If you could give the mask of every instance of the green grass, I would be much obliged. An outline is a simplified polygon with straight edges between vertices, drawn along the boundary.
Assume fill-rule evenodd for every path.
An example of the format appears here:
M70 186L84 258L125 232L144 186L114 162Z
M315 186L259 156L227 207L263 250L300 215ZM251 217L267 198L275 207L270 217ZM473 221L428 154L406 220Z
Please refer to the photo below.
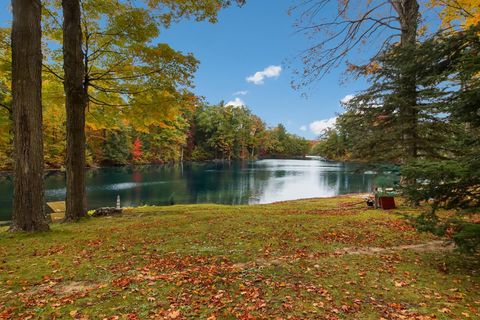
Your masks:
M325 198L252 206L188 205L131 209L119 217L89 219L76 224L52 224L52 232L37 234L13 234L0 231L0 319L36 318L119 319L306 319L447 319L478 318L480 314L480 263L478 257L467 257L453 251L438 250L434 247L424 250L390 248L399 246L421 244L439 240L431 235L417 232L400 217L405 213L416 213L406 207L387 212L365 208L359 197ZM375 253L369 252L370 248L388 248Z

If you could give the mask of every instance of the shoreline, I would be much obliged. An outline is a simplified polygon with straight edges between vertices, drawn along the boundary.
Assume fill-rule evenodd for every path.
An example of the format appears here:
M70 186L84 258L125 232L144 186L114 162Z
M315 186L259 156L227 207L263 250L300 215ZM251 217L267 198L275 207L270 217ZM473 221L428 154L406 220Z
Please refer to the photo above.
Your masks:
M354 193L342 194L332 196L320 197L302 198L294 199L264 203L256 203L234 204L214 203L210 202L200 203L176 203L172 205L144 205L133 207L125 207L121 209L133 210L137 210L140 208L156 208L161 209L170 207L181 206L187 206L206 205L210 206L216 205L232 207L237 207L246 206L250 207L253 206L272 205L287 204L293 202L311 201L330 200L341 198L348 198L363 199L363 198L371 195L373 193L363 192ZM4 226L8 226L11 222L11 220L0 220L0 227ZM90 210L94 210L99 208L88 209Z
M123 168L135 166L160 166L179 165L184 164L221 163L244 162L266 160L270 159L275 160L313 160L332 161L336 160L320 159L313 159L308 157L318 157L316 156L290 157L278 157L270 156L268 157L263 157L255 159L234 159L230 160L224 159L213 159L198 161L186 160L188 161L179 161L162 163L158 163L152 162L153 163L133 164L118 164L87 166L84 170L93 170L107 168ZM56 172L66 172L66 170L63 166L60 168L45 168L44 171L45 173ZM13 173L13 169L0 169L0 176L4 175L8 175ZM340 162L347 162L345 161L337 161Z

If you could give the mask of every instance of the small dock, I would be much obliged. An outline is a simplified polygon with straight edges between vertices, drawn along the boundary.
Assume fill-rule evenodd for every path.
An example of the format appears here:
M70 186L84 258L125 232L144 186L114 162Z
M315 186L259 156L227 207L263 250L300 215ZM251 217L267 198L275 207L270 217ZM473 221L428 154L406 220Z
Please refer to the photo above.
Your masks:
M47 202L47 206L46 213L50 215L52 222L56 222L64 219L66 210L66 206L65 201L56 201L54 202Z

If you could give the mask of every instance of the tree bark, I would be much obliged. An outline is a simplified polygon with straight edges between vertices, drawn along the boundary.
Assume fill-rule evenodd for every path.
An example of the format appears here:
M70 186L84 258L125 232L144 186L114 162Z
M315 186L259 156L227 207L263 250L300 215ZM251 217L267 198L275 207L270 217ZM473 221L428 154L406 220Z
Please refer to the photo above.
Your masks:
M418 156L418 128L417 91L416 76L413 72L409 72L400 75L399 95L404 99L400 109L400 116L404 124L402 135L404 149L404 153L402 161L404 163L410 160L415 160ZM419 5L417 0L392 0L392 3L398 15L401 28L401 34L400 45L405 48L414 48L416 44L419 16Z
M37 0L12 0L13 21L12 26L12 83L13 105L14 155L14 188L12 222L11 231L44 231L49 229L45 214L45 210L43 182L44 167L43 150L42 125L41 84L42 57L41 46L41 3Z
M67 181L66 210L65 221L76 221L85 216L86 216L86 197L85 174L86 161L85 152L86 145L85 130L85 114L87 98L84 81L85 72L84 68L82 46L81 13L79 0L63 0L62 5L64 18L63 29L64 78L64 89L66 97L67 131L67 142L66 171Z

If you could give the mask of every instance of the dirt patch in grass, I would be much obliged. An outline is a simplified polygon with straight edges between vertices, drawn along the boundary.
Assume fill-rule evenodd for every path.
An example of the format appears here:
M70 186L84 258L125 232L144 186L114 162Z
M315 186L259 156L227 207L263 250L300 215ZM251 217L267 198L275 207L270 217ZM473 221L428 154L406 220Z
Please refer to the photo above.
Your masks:
M332 243L354 244L363 245L367 245L371 243L377 239L377 235L371 231L364 231L360 234L352 230L338 230L336 231L326 232L319 236L318 239L320 241L331 244Z
M86 292L93 290L99 286L97 283L87 282L72 281L56 286L55 290L58 294L63 295L69 295L77 293Z
M24 296L28 297L35 296L51 295L60 296L68 296L82 294L87 293L101 286L99 283L88 281L78 281L56 282L55 280L51 280L51 281L34 287L30 290L25 291Z
M382 253L397 251L404 251L427 252L449 252L454 250L455 246L453 243L440 240L438 241L432 241L427 243L411 245L404 245L384 248L376 247L349 248L345 248L335 251L335 253L340 255L343 254L368 255Z

